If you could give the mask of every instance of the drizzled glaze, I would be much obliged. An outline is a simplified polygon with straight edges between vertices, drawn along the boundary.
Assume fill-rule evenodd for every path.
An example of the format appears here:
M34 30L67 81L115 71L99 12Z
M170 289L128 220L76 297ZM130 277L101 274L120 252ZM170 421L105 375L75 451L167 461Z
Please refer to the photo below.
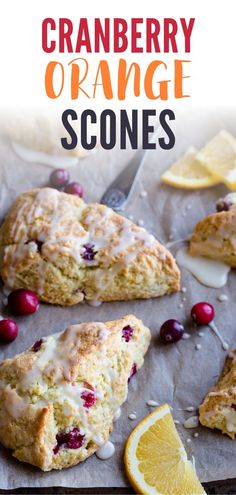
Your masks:
M17 213L16 220L13 225L10 233L15 243L11 250L10 259L8 260L9 270L7 284L10 288L14 286L18 263L25 258L35 257L38 253L37 241L41 243L42 256L37 257L38 271L38 294L42 296L47 276L47 261L56 262L59 254L72 257L78 265L97 269L91 273L96 292L94 299L99 300L99 295L107 287L114 276L129 263L133 261L142 249L151 247L155 242L155 238L144 229L136 226L125 217L111 218L114 213L111 209L97 205L86 206L82 201L78 212L74 202L73 204L63 195L55 189L45 188L38 192L30 207L27 202L22 204ZM97 254L93 260L85 260L82 256L84 244L92 244ZM35 231L36 242L28 239L29 234L34 239L34 225L38 220L42 226L40 233ZM43 221L45 207L50 220L49 225ZM160 247L160 259L165 262L165 250ZM106 271L106 280L100 275Z
M120 372L120 362L116 355L109 354L109 336L111 331L108 325L97 322L71 326L65 331L43 338L40 348L34 353L33 346L27 351L29 360L25 360L31 366L18 376L14 389L8 385L8 380L3 378L0 383L1 395L2 400L0 404L1 412L1 426L9 425L9 418L17 419L26 414L29 406L33 412L53 404L54 415L59 411L70 428L72 419L78 425L80 432L86 439L86 445L91 441L102 447L107 437L106 425L111 421L118 419L120 413L119 408L127 393L126 378L124 384L124 394L120 397L116 395L112 384ZM102 383L96 374L86 377L87 364L83 351L91 337L91 347L95 338L96 345L100 340L101 344L97 346L97 359L101 366L101 373L105 375ZM146 341L142 335L139 348L135 339L131 339L128 345L122 338L122 324L117 334L120 338L120 345L124 347L123 352L131 352L127 356L131 363L134 357L138 367L142 364ZM85 398L92 394L95 399L90 409L85 405ZM98 409L101 419L100 424L93 420L93 415ZM55 439L58 432L57 425L55 423ZM89 379L90 383L83 380Z
M36 151L26 147L16 142L12 142L12 146L17 155L23 160L28 162L45 164L56 168L61 167L65 168L67 167L76 165L78 162L78 158L69 156L53 155L40 151Z
M189 271L196 277L199 282L206 286L214 288L218 288L222 287L226 284L229 271L230 271L230 267L222 262L214 260L209 259L205 257L195 256L191 256L188 252L186 248L182 248L177 252L176 259L179 265L185 268Z

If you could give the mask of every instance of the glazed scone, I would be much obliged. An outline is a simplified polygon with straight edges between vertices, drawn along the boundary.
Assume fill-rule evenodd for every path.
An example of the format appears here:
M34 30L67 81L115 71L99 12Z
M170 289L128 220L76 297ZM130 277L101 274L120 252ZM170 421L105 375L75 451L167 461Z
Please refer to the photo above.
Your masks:
M49 188L43 188L24 193L14 203L0 229L0 273L7 288L26 288L36 291L42 301L62 305L73 305L85 299L92 301L109 301L156 297L179 290L180 273L174 259L167 249L145 230L102 204L87 204L78 197Z
M190 240L189 253L192 255L201 256L205 256L212 259L216 259L224 262L234 268L236 268L236 193L230 193L223 199L219 200L217 204L219 211L204 218L197 223Z
M210 428L215 428L219 429L233 439L235 438L236 430L236 349L229 352L229 355L226 360L222 373L216 385L210 390L201 406L199 407L200 419L201 424Z
M150 330L132 314L119 320L102 323L87 323L69 326L65 331L39 340L29 349L11 359L7 359L0 364L0 441L4 446L13 450L13 456L22 461L30 463L46 471L68 467L81 462L91 455L103 444L107 441L111 430L115 413L127 397L129 380L142 365L150 340Z

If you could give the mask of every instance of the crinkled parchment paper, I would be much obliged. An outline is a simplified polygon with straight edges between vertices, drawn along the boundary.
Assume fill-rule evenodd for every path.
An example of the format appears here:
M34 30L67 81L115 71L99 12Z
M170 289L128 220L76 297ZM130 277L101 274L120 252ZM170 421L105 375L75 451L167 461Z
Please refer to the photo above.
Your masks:
M222 289L212 289L202 286L186 271L182 269L182 286L187 287L187 292L145 301L106 303L96 309L85 304L69 308L57 307L41 304L37 314L18 319L20 331L17 340L9 345L0 347L0 358L4 359L22 351L41 336L65 329L68 324L92 320L101 321L118 318L128 313L133 313L152 329L152 342L143 367L131 382L127 401L122 407L122 417L115 423L111 438L116 447L116 454L108 461L101 461L94 455L85 462L72 468L43 474L38 469L14 460L6 449L0 448L0 488L65 486L70 487L121 487L129 484L124 473L122 457L125 441L133 428L151 409L145 402L152 399L160 403L167 402L172 406L174 419L181 421L177 427L190 456L194 456L198 473L202 481L207 481L235 477L236 442L217 432L201 427L194 430L186 430L181 424L192 414L182 410L191 405L197 408L208 390L215 382L222 368L226 354L214 334L206 327L203 338L192 328L189 315L192 304L200 300L210 301L216 308L216 323L232 348L236 343L236 306L234 302L236 291L236 274L231 272L227 286ZM214 209L215 200L227 192L223 185L196 192L176 190L160 184L159 179L161 172L191 144L200 147L223 126L236 134L236 126L231 115L226 112L214 112L198 109L189 114L178 118L176 122L176 145L173 151L158 150L149 152L144 166L136 182L135 187L124 214L133 216L135 221L142 219L146 228L165 244L171 235L175 239L185 238L192 230L195 222ZM2 219L10 204L18 194L33 187L44 186L52 169L45 165L26 163L16 156L9 141L0 141L0 215ZM118 150L108 151L98 149L70 169L71 177L84 183L87 201L98 201L106 188L131 157L131 152ZM175 318L186 323L187 330L191 333L191 337L174 345L164 346L159 343L157 337L160 325L168 318ZM128 420L128 414L135 409L137 413L137 421ZM219 303L217 297L223 293L229 296L228 301ZM147 197L140 197L141 190L149 192ZM195 347L199 342L203 346L199 351ZM200 434L196 439L192 436L196 431ZM4 314L3 306L0 311Z

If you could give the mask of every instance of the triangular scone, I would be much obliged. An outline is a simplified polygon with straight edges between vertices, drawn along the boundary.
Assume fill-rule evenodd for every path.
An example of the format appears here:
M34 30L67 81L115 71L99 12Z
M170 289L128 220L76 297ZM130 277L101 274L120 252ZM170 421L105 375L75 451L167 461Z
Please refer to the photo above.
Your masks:
M217 428L229 436L234 439L236 431L236 349L229 353L224 366L223 371L216 385L209 392L199 410L201 424L210 428Z
M0 230L0 272L6 286L10 288L19 288L24 287L36 291L42 301L63 305L73 305L83 300L98 301L109 301L156 297L179 290L180 273L174 259L167 249L143 228L137 226L127 219L102 204L87 204L80 198L49 188L43 188L24 193L16 201L10 210Z
M222 261L236 269L236 193L231 193L222 200L222 211L209 215L198 222L194 230L190 240L189 252L191 255L204 256ZM225 211L223 209L225 203Z
M4 446L13 450L13 456L22 461L30 463L46 471L68 467L83 461L97 450L107 441L112 427L115 414L126 399L130 379L142 365L150 340L150 330L132 314L119 320L102 323L85 323L71 326L63 332L41 339L25 352L1 363L0 368L0 441Z

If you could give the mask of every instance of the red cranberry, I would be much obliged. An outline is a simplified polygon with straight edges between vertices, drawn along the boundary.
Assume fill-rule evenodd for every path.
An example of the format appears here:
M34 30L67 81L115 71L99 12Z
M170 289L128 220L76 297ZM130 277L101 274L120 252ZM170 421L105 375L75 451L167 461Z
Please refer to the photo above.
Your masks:
M162 340L166 343L174 343L178 341L182 338L184 332L184 328L182 324L178 321L174 319L169 319L163 323L160 329L160 336Z
M220 198L216 203L216 208L217 212L228 211L229 211L232 205L232 201L228 198L227 197L225 198Z
M129 325L128 325L124 327L122 331L122 338L126 341L124 342L129 342L133 335L134 331L134 329Z
M0 320L0 342L5 344L8 343L9 343L15 340L18 334L18 327L16 323L12 320L10 319Z
M231 404L231 408L235 410L236 410L236 404Z
M137 372L137 367L136 363L133 363L130 373L129 377L128 378L128 383L129 383L131 379Z
M79 429L74 427L71 431L58 433L56 436L57 443L53 450L54 454L57 454L59 450L61 447L71 449L77 449L81 447L84 444L85 440L85 435L81 434Z
M210 303L204 302L199 302L192 307L191 312L191 316L194 321L198 326L207 325L214 319L215 312L213 307Z
M60 188L66 185L69 181L69 174L67 170L60 168L58 168L51 173L50 178L50 184L51 186L56 188Z
M19 289L12 291L8 297L8 304L10 308L10 309L14 314L21 315L28 315L33 313L36 312L39 306L39 301L37 295L33 291L26 289Z
M96 399L95 395L93 391L84 391L83 393L82 391L81 398L83 399L84 403L85 404L83 404L85 408L89 408L93 406L96 400Z
M43 339L39 339L41 340L36 341L33 345L31 349L34 352L38 352L40 349L43 342Z
M82 185L80 183L76 182L72 182L68 184L67 184L64 189L64 192L70 194L80 196L78 197L82 198L84 194L84 190Z

